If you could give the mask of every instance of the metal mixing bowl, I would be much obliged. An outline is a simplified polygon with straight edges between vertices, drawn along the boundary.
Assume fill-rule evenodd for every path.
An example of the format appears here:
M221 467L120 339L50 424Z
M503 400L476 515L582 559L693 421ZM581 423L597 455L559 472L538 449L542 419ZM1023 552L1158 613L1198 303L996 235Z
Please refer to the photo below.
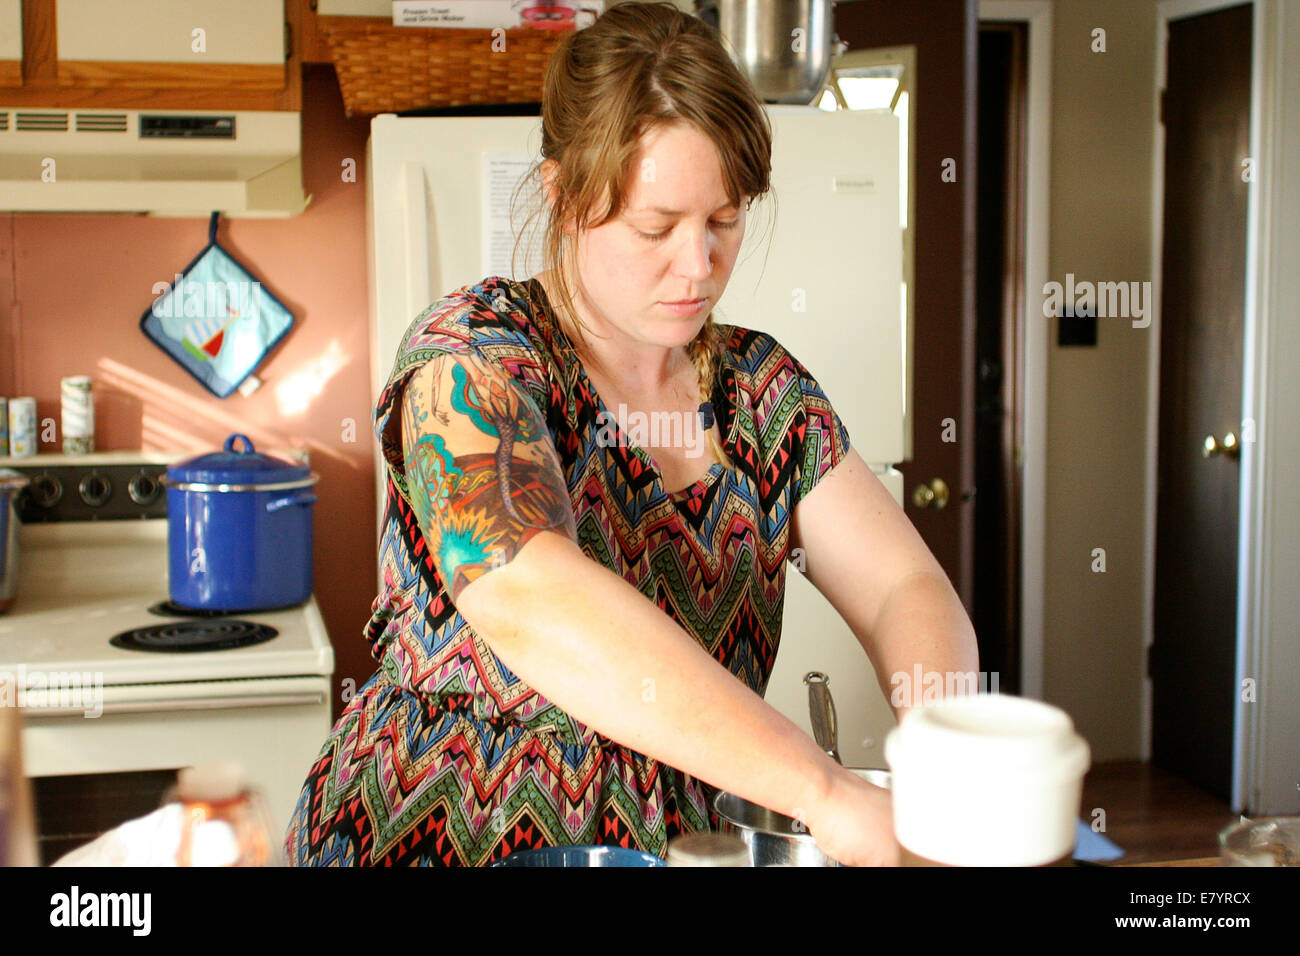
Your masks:
M842 47L834 33L834 0L697 0L697 17L718 29L731 48L729 53L763 99L770 103L811 105L821 96L831 69L832 58ZM791 42L795 29L802 31L802 44Z
M720 818L722 832L733 833L741 838L749 848L754 866L835 866L840 865L821 851L803 824L792 818L745 800L731 793L722 791L714 798L714 809ZM886 789L890 789L890 771L881 769L846 768L869 783Z

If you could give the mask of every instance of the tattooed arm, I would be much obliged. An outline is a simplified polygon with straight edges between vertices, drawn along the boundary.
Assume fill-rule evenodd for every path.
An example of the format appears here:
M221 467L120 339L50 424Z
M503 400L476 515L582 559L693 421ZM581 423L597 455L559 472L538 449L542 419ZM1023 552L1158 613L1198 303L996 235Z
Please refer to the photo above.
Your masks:
M503 371L478 358L458 355L433 359L412 377L403 396L401 424L409 492L433 559L461 614L514 674L581 722L620 743L711 784L805 821L826 852L846 863L890 863L898 859L887 794L837 766L812 739L717 663L690 635L623 578L588 558L578 546L571 505L556 453L542 418L523 389Z
M543 419L523 389L500 370L475 357L443 355L428 362L410 379L402 399L402 431L408 486L417 519L454 602L467 585L491 569L506 566L533 536L548 530L576 540L572 511L561 470Z

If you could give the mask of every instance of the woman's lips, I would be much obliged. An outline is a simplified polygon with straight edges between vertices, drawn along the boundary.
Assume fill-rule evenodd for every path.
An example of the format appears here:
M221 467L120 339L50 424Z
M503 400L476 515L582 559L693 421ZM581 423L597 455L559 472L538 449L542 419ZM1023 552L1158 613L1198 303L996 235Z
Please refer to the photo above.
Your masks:
M682 302L662 302L661 305L679 315L689 315L698 311L709 299L704 298Z

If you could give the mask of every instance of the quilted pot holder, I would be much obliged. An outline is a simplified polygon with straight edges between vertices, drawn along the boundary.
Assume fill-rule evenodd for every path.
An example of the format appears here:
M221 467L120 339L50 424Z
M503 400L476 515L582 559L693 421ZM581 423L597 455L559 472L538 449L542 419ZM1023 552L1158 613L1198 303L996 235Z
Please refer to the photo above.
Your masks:
M158 297L140 320L140 330L218 397L225 398L232 394L291 328L295 318L254 276L219 245L216 238L219 213L214 212L210 219L209 242L168 290Z

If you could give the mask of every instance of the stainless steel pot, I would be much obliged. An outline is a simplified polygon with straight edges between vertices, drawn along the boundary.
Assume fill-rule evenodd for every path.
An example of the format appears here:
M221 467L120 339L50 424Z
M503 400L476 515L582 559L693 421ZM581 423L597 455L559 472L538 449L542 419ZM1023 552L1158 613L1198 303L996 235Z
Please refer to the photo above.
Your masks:
M8 469L0 469L0 614L6 611L14 604L18 570L18 531L19 521L16 510L16 500L19 493L28 483L28 479L18 472Z
M846 48L833 32L835 0L696 0L697 17L717 28L731 46L731 54L738 66L749 78L762 98L769 103L810 105L819 97L825 87L833 56Z
M750 850L753 866L807 866L818 867L839 866L837 862L823 853L801 822L726 792L719 792L714 801L714 809L721 821L721 831L739 836ZM845 768L869 783L886 789L890 787L890 771L881 769Z
M725 790L715 795L714 810L720 818L721 831L739 836L749 849L754 866L839 866L837 862L822 852L802 822L751 802ZM808 687L811 722L818 745L839 763L836 716L826 674L811 672L803 678ZM870 784L890 790L891 775L889 770L870 768L845 768Z

